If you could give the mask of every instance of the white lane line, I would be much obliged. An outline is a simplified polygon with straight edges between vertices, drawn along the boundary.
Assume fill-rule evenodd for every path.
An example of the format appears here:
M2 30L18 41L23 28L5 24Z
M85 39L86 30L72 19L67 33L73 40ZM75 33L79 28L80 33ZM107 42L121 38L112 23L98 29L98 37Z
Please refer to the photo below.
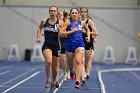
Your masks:
M0 76L5 74L11 71L6 71L1 73L0 72Z
M100 88L80 88L80 90L100 90ZM63 87L60 89L76 89L73 87Z
M64 82L63 77L62 79L63 74L63 71L60 76L61 79L62 77L61 83L60 81L59 88L56 88L53 93L56 93L63 83Z
M106 93L105 87L102 77L102 73L111 72L117 72L130 71L140 71L140 68L120 68L116 69L105 69L98 71L98 77L100 84L101 89L101 93Z
M36 72L27 78L23 80L11 87L2 92L2 93L6 93L16 87L28 80L33 77L40 73L40 71L38 71Z
M33 71L35 69L32 69L28 71L12 79L0 85L0 87L1 87L17 79L24 76L25 75Z
M63 77L63 72L62 72L59 77L60 78L62 78L62 79L62 80L59 85L59 89L61 85L62 85L63 81L63 80L62 75ZM55 93L58 91L58 88L57 88L52 92ZM47 89L49 90L45 91L48 93L50 90L50 88Z
M129 72L136 77L136 78L140 80L140 76L135 73L132 71Z
M18 89L44 89L43 85L41 88L41 86L39 87L35 87L25 86L21 87L23 86L18 86ZM12 86L3 86L0 88L10 88Z
M104 84L102 78L102 71L99 71L98 73L98 77L100 84L101 89L101 93L106 93Z
M99 70L102 72L117 72L130 71L140 71L140 68L120 68L116 69L107 69Z

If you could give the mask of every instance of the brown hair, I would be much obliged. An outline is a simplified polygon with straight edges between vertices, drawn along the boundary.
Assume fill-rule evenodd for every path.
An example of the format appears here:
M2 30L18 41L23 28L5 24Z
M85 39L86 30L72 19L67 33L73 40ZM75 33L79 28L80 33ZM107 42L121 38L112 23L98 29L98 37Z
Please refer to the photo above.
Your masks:
M63 14L64 16L63 20L65 23L66 19L71 15L69 13L64 10Z
M71 9L70 10L70 14L71 14L72 10L75 9L78 11L79 14L79 12L78 8L73 8ZM70 16L70 20L71 19L71 15Z
M83 9L86 9L87 13L88 16L88 8L86 7L82 7L81 6L80 11Z
M86 9L88 14L88 8L86 7L82 7L81 6L80 11L83 9Z
M50 13L50 9L53 7L55 7L57 10L58 12L58 7L53 5L49 7L49 11Z
M63 13L64 17L68 17L69 15L69 13L64 10Z
M78 8L72 8L70 11L70 15L73 9L76 9L78 12L79 14L79 12Z
M88 15L87 18L91 19L92 21L92 17Z

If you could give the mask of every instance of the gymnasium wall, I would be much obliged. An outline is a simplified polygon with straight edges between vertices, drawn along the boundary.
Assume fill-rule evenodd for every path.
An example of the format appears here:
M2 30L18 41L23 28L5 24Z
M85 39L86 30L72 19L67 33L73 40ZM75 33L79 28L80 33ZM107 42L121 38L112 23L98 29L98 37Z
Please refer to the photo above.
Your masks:
M58 5L67 6L71 6L72 4L76 4L78 6L92 6L90 7L97 6L136 6L138 2L138 0L0 0L0 2L4 2L8 5L50 5L54 4L58 6Z
M132 46L136 47L137 51L138 54L139 52L139 45L140 47L139 41L136 37L135 39L136 34L140 31L140 27L139 23L140 19L139 15L140 11L138 8L99 8L95 7L91 8L91 6L89 9L90 13L89 13L92 17L97 29L99 33L98 40L97 38L97 42L95 45L95 60L98 61L102 61L106 45L107 46L112 46L114 49L114 55L117 62L124 62L127 54L128 47ZM27 6L29 7L19 6L14 7L6 6L0 6L0 60L7 60L9 51L11 44L16 44L19 46L19 50L21 58L22 59L24 59L24 53L26 48L32 49L36 42L35 43L36 32L39 24L42 19L48 17L48 7L37 7ZM69 12L70 7L61 7L62 11L64 9ZM43 36L42 39L41 46L43 42Z
M140 5L139 7L139 33L140 31Z
M113 9L98 9L92 10L92 13L96 15L97 16L92 16L95 18L94 21L98 30L99 34L98 40L95 46L95 58L97 57L101 60L102 60L104 52L105 47L108 46L113 46L114 50L114 55L117 62L124 62L127 55L128 47L132 46L136 47L136 50L138 54L139 52L139 43L140 45L139 39L136 38L136 34L138 33L139 27L139 17L138 10L132 9L119 9L115 8ZM99 57L100 55L100 59Z

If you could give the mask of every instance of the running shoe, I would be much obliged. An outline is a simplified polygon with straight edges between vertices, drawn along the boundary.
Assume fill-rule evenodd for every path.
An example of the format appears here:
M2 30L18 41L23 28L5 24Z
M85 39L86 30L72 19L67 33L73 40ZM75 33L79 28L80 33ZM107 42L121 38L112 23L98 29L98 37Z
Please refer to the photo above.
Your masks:
M75 73L72 73L71 71L70 75L70 79L73 80L75 79Z
M63 79L65 81L67 81L67 74L64 74Z
M86 85L84 84L86 84L84 80L83 80L81 85L84 86Z
M51 84L50 91L54 91L56 89L55 84L53 81Z
M75 88L79 89L80 87L80 83L77 81L76 80L75 87Z
M86 79L89 79L89 75L88 76L87 74Z
M45 88L49 88L50 86L50 81L46 81Z
M70 71L68 69L67 74L67 78L70 79Z
M56 89L57 88L59 88L59 83L57 81L55 84Z

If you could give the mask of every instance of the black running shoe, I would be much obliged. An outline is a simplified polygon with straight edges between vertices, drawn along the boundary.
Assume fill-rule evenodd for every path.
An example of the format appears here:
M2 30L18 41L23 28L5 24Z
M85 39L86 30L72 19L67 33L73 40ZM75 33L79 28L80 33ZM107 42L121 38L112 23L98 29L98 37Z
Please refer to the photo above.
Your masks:
M59 88L59 83L57 81L55 84L56 89L57 88Z
M87 74L86 79L89 79L89 75L88 76Z
M83 80L81 85L84 86L86 85L84 84L86 84L84 80Z

